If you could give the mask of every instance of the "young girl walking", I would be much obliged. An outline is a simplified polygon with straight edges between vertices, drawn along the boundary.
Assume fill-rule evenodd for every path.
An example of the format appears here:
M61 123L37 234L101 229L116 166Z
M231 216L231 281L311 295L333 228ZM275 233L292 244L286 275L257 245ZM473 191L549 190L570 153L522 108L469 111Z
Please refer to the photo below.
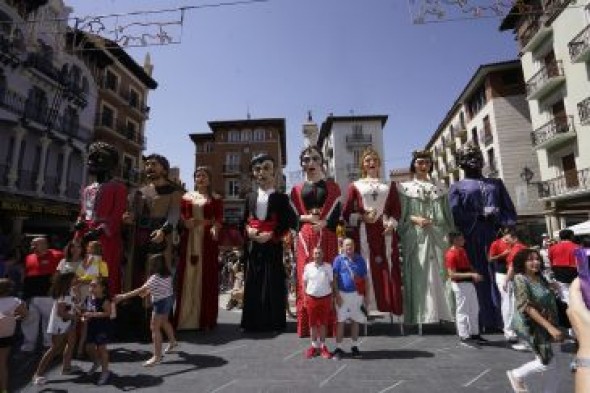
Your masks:
M163 329L168 339L169 343L163 353L170 353L178 344L174 334L174 330L168 318L174 302L171 273L168 268L163 254L154 254L149 257L148 262L148 273L150 276L143 286L132 291L123 294L117 295L114 299L116 303L135 296L139 296L143 297L150 294L153 308L150 326L154 348L154 356L142 364L146 367L151 367L161 363L162 357L162 335L161 330Z
M101 277L97 277L92 280L89 285L89 295L84 301L83 306L82 321L86 322L87 327L86 350L93 362L93 364L86 374L91 375L101 367L102 371L97 383L97 385L102 385L106 384L110 376L109 365L109 355L107 345L109 343L111 334L111 303L109 299L107 279Z
M75 273L67 269L56 274L54 281L50 290L50 295L53 299L53 304L48 324L47 333L51 335L51 346L44 354L33 376L33 385L42 385L46 383L45 373L52 360L61 353L63 353L63 358L62 375L70 374L79 369L71 365L72 356L76 338L75 331L75 322L77 318L77 311L75 307L75 300L71 293L71 288L75 278Z
M16 325L16 320L24 318L27 312L26 304L21 300L15 297L10 296L14 286L12 281L3 277L0 280L0 393L8 393L8 358L10 353L11 347L14 342L14 336Z

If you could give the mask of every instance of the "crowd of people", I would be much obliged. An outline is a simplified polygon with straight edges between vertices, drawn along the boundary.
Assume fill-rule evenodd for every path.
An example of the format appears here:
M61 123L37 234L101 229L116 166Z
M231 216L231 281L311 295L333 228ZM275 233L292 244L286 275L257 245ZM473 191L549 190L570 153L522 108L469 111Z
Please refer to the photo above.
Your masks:
M326 177L323 153L315 146L306 147L298 157L306 179L287 194L277 191L275 159L266 153L253 157L249 170L257 187L245 196L243 233L246 240L230 268L236 284L231 290L227 308L241 307L241 331L282 333L287 328L288 288L296 287L297 336L310 338L311 343L304 356L339 360L346 356L343 345L344 325L351 322L350 356L360 358L359 327L376 312L402 316L404 324L417 326L421 335L423 324L455 321L459 344L479 347L489 342L480 333L502 332L514 349L531 351L536 359L506 373L514 392L527 392L526 381L542 373L545 392L557 392L556 344L568 337L579 342L577 378L583 383L587 379L588 345L587 334L588 310L580 300L577 266L588 263L587 248L575 243L572 231L562 230L556 244L545 238L540 250L522 240L515 228L517 215L502 180L482 176L483 158L478 146L468 144L457 152L457 159L466 176L447 189L429 177L434 163L428 151L414 151L409 165L414 179L398 184L381 180L381 156L369 147L360 156L361 179L351 183L343 196L337 183ZM138 322L150 328L154 355L142 365L149 368L160 364L163 354L177 349L176 330L211 330L216 328L219 305L220 238L224 202L211 186L214 174L209 167L198 167L194 172L195 190L186 193L168 179L169 164L165 157L153 153L145 161L147 184L130 195L111 175L118 162L117 150L101 141L90 146L88 167L95 180L82 193L80 214L71 239L63 250L50 248L46 237L33 238L30 253L24 258L22 288L16 293L7 268L0 282L0 393L7 388L6 360L18 325L22 334L21 351L34 351L39 340L47 348L34 374L33 384L44 385L46 370L54 358L62 355L62 374L80 371L71 363L76 349L79 356L87 354L92 362L88 374L101 370L97 384L108 383L110 372L107 346L116 336L117 308L126 307L134 296L142 298L141 307L152 310L150 318ZM285 270L285 255L295 259L294 284ZM330 350L326 339L335 336L334 350ZM571 326L564 317L568 303ZM163 350L164 336L169 342Z

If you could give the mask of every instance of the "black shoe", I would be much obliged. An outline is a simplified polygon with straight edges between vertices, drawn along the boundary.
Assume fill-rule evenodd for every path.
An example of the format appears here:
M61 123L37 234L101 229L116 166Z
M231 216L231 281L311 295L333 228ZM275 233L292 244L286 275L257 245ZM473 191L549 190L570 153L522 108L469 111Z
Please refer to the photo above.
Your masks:
M460 345L471 348L479 349L480 347L478 343L474 340L470 338L460 338Z
M485 345L489 343L489 340L488 340L484 338L480 335L479 334L477 335L471 335L470 339L480 345Z
M358 347L356 346L352 346L351 349L351 353L353 358L362 358L362 355Z
M340 361L344 355L344 351L342 349L338 348L336 348L333 353L332 355L332 359Z

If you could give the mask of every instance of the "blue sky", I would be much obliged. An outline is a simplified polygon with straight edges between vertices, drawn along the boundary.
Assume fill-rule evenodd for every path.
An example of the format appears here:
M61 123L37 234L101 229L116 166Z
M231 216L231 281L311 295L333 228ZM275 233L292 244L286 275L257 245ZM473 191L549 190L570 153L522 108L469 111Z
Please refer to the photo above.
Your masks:
M412 149L423 147L477 67L481 64L514 59L517 52L512 34L498 32L500 18L494 18L416 25L412 23L407 0L271 0L265 3L186 11L181 45L129 49L130 54L141 63L148 50L155 66L154 75L160 86L150 94L151 117L147 125L148 151L166 155L173 165L180 166L182 179L191 187L194 164L194 146L188 137L189 133L208 131L207 121L245 118L249 108L252 118L267 117L287 118L287 171L298 170L297 156L302 145L301 127L310 109L318 125L330 113L341 115L385 114L390 116L385 128L385 164L387 169L407 167ZM80 16L205 4L205 1L65 0L74 10L73 16Z

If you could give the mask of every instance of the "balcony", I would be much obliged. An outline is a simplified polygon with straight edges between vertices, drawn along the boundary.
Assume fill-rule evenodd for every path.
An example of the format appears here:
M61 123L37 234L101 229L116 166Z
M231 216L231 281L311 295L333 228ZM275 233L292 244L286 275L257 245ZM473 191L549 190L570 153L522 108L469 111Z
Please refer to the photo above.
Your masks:
M577 104L580 121L581 125L586 125L590 124L590 96L579 103Z
M590 168L586 168L578 171L575 170L558 177L538 183L539 198L544 199L557 199L576 196L586 194L590 192Z
M532 144L535 149L546 149L561 144L566 141L576 137L575 127L573 120L573 116L565 116L561 117L556 117L531 133Z
M587 62L590 58L590 23L586 28L582 30L579 34L570 41L568 45L569 49L570 58L573 63L578 63Z
M143 116L146 118L148 117L150 111L150 107L146 106L144 102L137 100L139 99L134 99L129 92L126 92L121 90L120 95L123 100L132 108L138 112Z
M36 185L37 173L32 171L24 170L19 170L18 175L17 186L20 191L36 191Z
M533 16L528 19L528 25L520 35L520 40L522 49L521 50L522 53L532 51L538 47L544 40L552 34L552 26L545 26L546 16L537 17L539 16Z
M527 81L526 86L527 99L532 100L539 99L546 95L565 82L565 76L563 70L562 61L556 61L546 65Z
M572 0L543 0L543 7L548 21L550 21L556 17L562 11L567 7Z
M20 117L24 114L26 98L11 90L6 90L0 96L0 107L8 110Z
M226 174L240 174L242 170L240 164L224 164L223 167L223 173Z
M353 133L355 134L350 134L345 137L347 146L367 146L372 144L372 135L368 134L359 134Z
M0 35L0 62L7 66L15 67L20 64L20 60L16 46L13 41L9 40L6 36Z
M42 125L46 125L47 121L48 112L49 112L48 108L44 106L40 107L32 105L27 102L25 104L24 116L27 120L31 120L36 122Z
M36 71L52 81L58 83L62 83L61 72L55 67L51 61L45 58L39 53L30 53L25 61L24 66Z

